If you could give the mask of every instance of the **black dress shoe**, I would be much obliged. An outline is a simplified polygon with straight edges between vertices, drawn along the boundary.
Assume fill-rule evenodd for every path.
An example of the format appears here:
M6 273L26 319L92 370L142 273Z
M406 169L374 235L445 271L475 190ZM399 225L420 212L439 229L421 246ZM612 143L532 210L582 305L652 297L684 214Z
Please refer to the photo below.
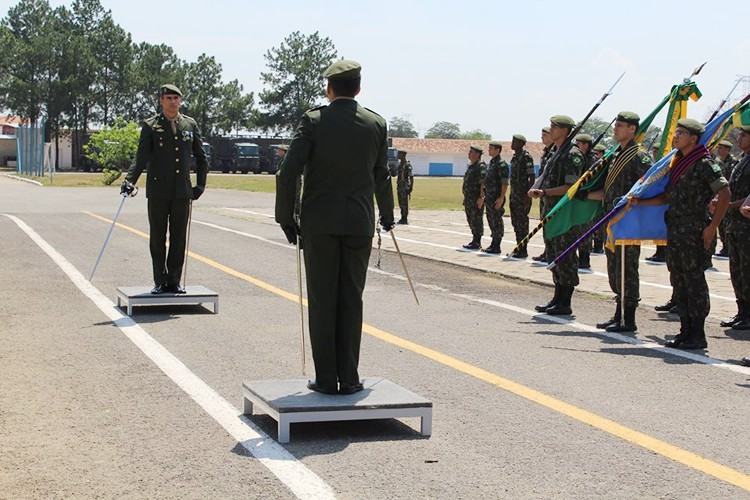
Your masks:
M481 247L479 243L474 241L464 245L463 246L464 249L473 250L479 250Z
M705 349L707 346L707 342L703 339L698 340L688 339L685 337L678 334L675 338L665 343L666 347L674 348L684 350L694 350Z
M726 247L725 247L715 254L715 255L719 257L729 257Z
M621 322L616 322L606 327L605 330L612 333L622 333L633 332L637 331L637 325L633 323L634 324L628 324Z
M720 322L720 326L725 328L729 328L733 327L736 323L740 322L742 319L739 314L738 314L733 317L727 320L722 321Z
M590 270L591 268L590 262L580 262L578 268L579 269Z
M659 312L669 312L674 305L673 301L670 299L667 303L662 305L657 306L656 305L654 309Z
M550 315L571 315L572 311L571 307L563 304L556 304L551 307L545 310L545 314Z
M165 285L161 284L158 284L154 286L154 288L149 292L152 294L161 294L165 292Z
M524 249L525 250L520 250L511 254L511 257L515 258L524 259L528 257L528 254L526 250Z
M169 284L164 287L164 291L169 293L180 294L185 294L186 290L178 284Z
M398 222L397 220L397 224L402 225L408 225L408 222L406 218L401 218Z
M532 260L539 262L547 262L546 255L544 254L539 255L534 257L532 257Z
M605 329L611 326L619 323L619 319L614 318L609 319L609 320L595 324L596 328L601 329Z
M308 381L307 388L313 391L325 394L334 395L339 393L335 387L333 388L323 387L317 384L317 382L312 381Z
M359 383L352 385L341 383L339 389L338 393L344 395L353 394L360 391L364 390L363 384Z
M733 324L731 328L734 330L739 330L741 331L750 330L750 320L747 318L743 318Z
M496 247L491 246L486 248L482 251L485 253L492 254L500 254L501 252L500 246Z
M741 361L744 366L749 366L750 368L750 356L746 357L743 357Z

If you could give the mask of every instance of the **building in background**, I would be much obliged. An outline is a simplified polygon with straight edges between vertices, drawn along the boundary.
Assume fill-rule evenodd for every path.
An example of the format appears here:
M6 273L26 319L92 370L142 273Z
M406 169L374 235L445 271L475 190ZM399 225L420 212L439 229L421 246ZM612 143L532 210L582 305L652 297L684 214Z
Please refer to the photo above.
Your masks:
M414 175L425 176L463 176L468 163L467 155L471 145L481 146L485 152L482 159L489 161L487 152L489 141L481 141L457 139L430 139L408 138L392 138L393 147L407 152L407 157L412 165ZM540 142L528 142L526 148L534 159L537 170L544 145ZM501 143L503 147L501 157L509 162L513 154L510 141Z

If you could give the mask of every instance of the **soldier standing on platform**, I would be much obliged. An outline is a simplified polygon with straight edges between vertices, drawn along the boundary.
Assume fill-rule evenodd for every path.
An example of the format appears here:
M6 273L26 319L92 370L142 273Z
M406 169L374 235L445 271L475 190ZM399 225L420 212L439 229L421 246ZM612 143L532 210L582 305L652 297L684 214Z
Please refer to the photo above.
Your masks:
M326 93L330 104L312 109L303 114L278 174L275 215L289 242L295 245L300 234L304 243L304 258L307 276L309 327L316 378L308 383L308 389L328 394L350 394L363 390L358 371L362 326L362 299L376 221L373 197L377 199L381 225L386 232L393 228L393 188L387 164L387 129L385 120L379 115L359 105L354 97L360 92L361 66L354 60L338 60L322 74L328 81ZM294 210L297 179L305 172L300 227L295 223Z
M481 240L484 228L483 223L484 201L482 193L482 184L487 168L485 163L481 160L482 150L479 146L471 145L468 155L469 164L464 175L462 188L463 198L463 204L468 224L472 233L472 240L462 247L469 250L479 250L481 247Z
M163 84L159 92L162 112L145 120L142 125L136 158L129 170L121 187L121 193L132 193L142 172L147 169L146 196L148 200L149 242L152 264L154 287L151 294L172 293L186 293L180 282L185 257L186 237L191 200L197 200L205 190L208 167L199 129L194 119L180 113L183 93L173 84ZM193 188L190 178L191 154L196 160L197 184ZM169 232L169 250L167 253L167 232Z
M511 162L510 181L510 204L511 220L517 244L521 242L529 233L529 214L531 206L531 200L527 194L533 185L535 178L533 158L525 148L527 141L523 135L517 134L512 137L511 147L514 152ZM517 258L526 258L528 254L525 245L510 256Z
M406 158L408 152L401 150L398 153L399 163L397 177L397 189L398 201L401 214L401 217L397 224L408 224L409 203L411 194L413 188L414 180L412 167L410 162Z
M499 141L491 141L489 145L488 151L491 158L483 183L484 199L488 224L492 237L491 245L483 251L487 253L498 255L501 251L501 243L504 232L503 216L505 211L504 207L509 180L509 166L500 156L502 145Z

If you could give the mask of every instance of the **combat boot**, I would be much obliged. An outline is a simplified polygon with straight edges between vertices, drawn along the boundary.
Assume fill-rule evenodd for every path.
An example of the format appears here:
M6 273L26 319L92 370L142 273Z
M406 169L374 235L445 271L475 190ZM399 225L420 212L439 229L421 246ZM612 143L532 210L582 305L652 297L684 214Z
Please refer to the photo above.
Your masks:
M463 248L469 250L479 250L481 247L480 243L476 240L473 240L467 244L463 245Z
M408 225L408 222L407 217L403 216L404 217L401 217L397 223L397 224L402 225Z
M544 263L548 262L546 252L544 252L538 256L532 257L532 260L539 262L544 262Z
M730 328L734 327L735 324L742 321L743 319L746 320L747 315L747 311L744 302L741 300L737 300L736 303L737 303L738 311L736 315L729 319L720 322L720 327Z
M669 312L675 305L672 299L670 298L665 304L656 306L655 307L654 309L659 312Z
M560 296L558 302L551 307L546 309L545 313L549 315L568 315L572 314L571 303L572 295L574 291L574 287L561 287Z
M688 334L690 322L689 318L682 316L680 318L680 332L670 340L666 341L665 344L666 347L676 348L683 342L688 338Z
M490 254L501 254L500 241L501 240L493 238L491 243L490 246L484 249L483 252Z
M743 301L738 301L739 310L738 314L739 318L731 327L731 329L744 331L745 330L750 330L750 306Z
M553 298L546 304L540 305L535 306L535 310L538 312L545 312L549 308L553 307L558 301L560 297L560 292L561 288L560 285L555 284L555 290Z
M612 318L606 321L602 322L596 324L596 328L601 329L605 329L611 325L619 323L621 319L621 310L619 304L616 304L616 307L614 315Z
M604 253L603 244L602 242L594 242L592 253L597 254L602 254Z
M525 259L529 256L525 247L516 251L511 254L511 257L521 259Z
M578 269L584 269L588 270L591 268L589 256L587 255L579 259L579 262Z
M657 246L657 249L654 255L646 258L647 261L654 262L659 262L661 263L666 262L666 247L661 246Z
M628 332L633 332L637 331L637 326L635 322L635 317L636 307L626 306L624 313L624 318L617 322L606 327L607 332L619 333Z

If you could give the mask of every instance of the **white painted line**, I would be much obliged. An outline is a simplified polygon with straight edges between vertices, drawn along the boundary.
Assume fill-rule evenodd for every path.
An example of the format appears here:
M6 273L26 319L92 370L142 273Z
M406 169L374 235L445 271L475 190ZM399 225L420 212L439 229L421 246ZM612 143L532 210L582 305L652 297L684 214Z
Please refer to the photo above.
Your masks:
M477 297L465 294L454 293L447 289L436 285L417 283L414 285L439 293L444 293L456 298L504 309L525 316L542 319L559 324L569 326L582 331L593 333L641 348L651 349L666 354L690 360L707 365L743 374L750 375L750 368L737 365L702 355L676 349L667 348L660 344L653 342L648 342L615 333L607 332L588 325L571 320L539 313L535 311L496 301ZM202 223L212 228L284 247L290 250L294 250L293 246L278 243L259 236L214 224ZM368 266L369 272L386 276L403 281L407 281L404 276ZM409 241L400 236L399 241Z
M77 288L88 298L160 369L185 392L235 439L277 477L298 498L313 499L335 498L333 490L318 476L246 418L236 409L151 336L131 318L125 315L99 290L95 287L63 256L22 220L12 215L2 214L10 219L34 241L68 277Z
M43 185L41 182L34 180L21 177L17 175L4 173L0 173L1 176L11 179L31 184L42 187Z
M223 207L224 210L239 212L244 213L261 216L268 218L276 218L272 215L260 212L253 211L245 209L236 208L228 207Z

